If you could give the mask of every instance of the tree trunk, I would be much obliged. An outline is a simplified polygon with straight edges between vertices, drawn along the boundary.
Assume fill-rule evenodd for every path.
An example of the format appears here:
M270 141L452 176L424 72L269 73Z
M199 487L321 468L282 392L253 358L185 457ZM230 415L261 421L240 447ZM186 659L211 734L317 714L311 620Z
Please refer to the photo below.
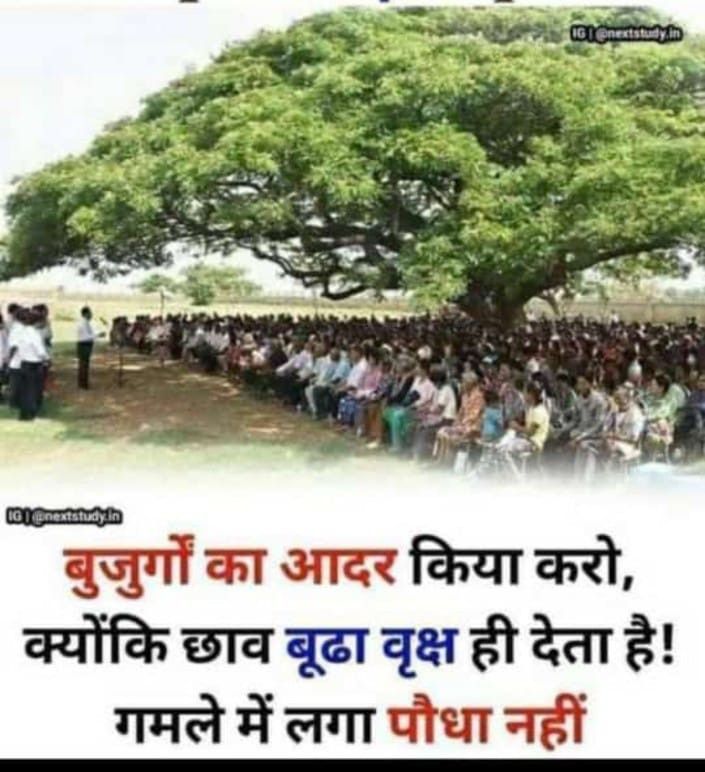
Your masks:
M524 304L517 304L504 306L498 309L498 325L504 330L509 330L522 324L526 323L526 316Z
M524 302L503 300L499 302L493 302L486 297L481 297L478 292L470 290L462 296L455 299L455 303L459 309L472 318L485 325L499 328L503 331L507 331L525 322L526 318L524 307Z
M551 309L556 317L562 316L562 311L560 303L558 299L557 295L550 291L546 291L538 296L538 298L547 304Z

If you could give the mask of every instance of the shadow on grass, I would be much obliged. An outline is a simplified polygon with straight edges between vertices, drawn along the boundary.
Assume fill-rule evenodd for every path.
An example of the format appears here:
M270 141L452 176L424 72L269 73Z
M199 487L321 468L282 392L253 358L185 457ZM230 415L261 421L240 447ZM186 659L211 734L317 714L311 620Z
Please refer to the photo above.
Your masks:
M154 429L140 432L130 440L138 445L152 445L164 447L175 447L187 445L196 445L209 444L213 445L222 444L229 444L220 442L215 438L207 433L196 429Z
M52 443L63 446L62 452L75 450L79 455L90 454L91 449L110 452L110 446L120 444L147 452L148 458L159 461L159 451L168 450L171 458L181 456L185 462L214 464L291 465L329 469L358 455L359 449L345 437L333 437L322 441L318 438L307 441L260 438L239 433L229 440L195 428L150 429L116 437L91 427L90 422L101 417L102 413L82 413L73 406L62 405L53 400L47 400L39 418L33 423L18 422L16 414L4 406L0 406L0 432L6 435L21 453L23 444L30 455L35 447L45 448Z
M116 389L114 385L105 388L106 352L97 356L96 369L101 388L86 394L74 394L75 363L73 344L63 343L54 348L55 373L58 386L47 397L40 419L33 423L22 423L6 407L0 406L0 434L8 427L8 436L17 449L16 458L36 456L67 463L73 456L109 463L161 464L164 459L180 464L249 467L253 466L331 469L345 462L372 458L359 442L315 424L306 416L292 414L270 399L260 398L224 380L209 377L173 364L155 378L149 359L129 355L127 362L145 369L145 376L134 380L133 388Z
M109 438L96 432L93 432L84 427L78 426L68 426L56 435L56 439L62 442L85 442L106 444L110 441Z
M0 406L0 433L12 439L12 443L19 448L26 443L32 445L49 443L53 441L78 441L107 442L109 438L102 436L97 432L91 430L81 423L85 418L76 414L75 410L68 406L60 404L56 399L47 398L44 403L37 419L31 422L22 422L18 420L18 414L16 410L12 409L5 403Z
M312 443L286 440L281 441L239 436L227 441L196 429L156 429L141 432L129 439L129 443L139 446L166 449L198 457L205 453L211 461L221 458L224 463L234 456L250 462L269 462L280 459L282 463L291 463L292 458L305 465L314 465L318 467L332 467L344 460L349 459L355 454L356 448L344 439L333 438L327 441Z

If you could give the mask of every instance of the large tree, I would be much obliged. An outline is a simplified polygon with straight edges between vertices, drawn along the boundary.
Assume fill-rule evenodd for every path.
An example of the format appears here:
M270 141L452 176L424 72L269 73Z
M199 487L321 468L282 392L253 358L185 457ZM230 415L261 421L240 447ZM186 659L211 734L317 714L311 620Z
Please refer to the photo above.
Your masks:
M188 75L146 100L139 116L107 127L85 154L50 165L18 182L6 205L11 226L5 272L13 276L67 261L101 276L138 267L165 265L176 244L227 254L243 248L332 299L367 291L409 289L426 305L453 300L473 315L512 323L528 299L575 286L590 268L619 274L672 273L705 254L705 124L701 102L705 84L705 43L696 37L664 46L649 43L600 46L569 42L570 23L622 24L664 21L648 10L632 9L555 10L423 9L384 12L353 10L313 17L283 32L268 33L227 48L207 69Z

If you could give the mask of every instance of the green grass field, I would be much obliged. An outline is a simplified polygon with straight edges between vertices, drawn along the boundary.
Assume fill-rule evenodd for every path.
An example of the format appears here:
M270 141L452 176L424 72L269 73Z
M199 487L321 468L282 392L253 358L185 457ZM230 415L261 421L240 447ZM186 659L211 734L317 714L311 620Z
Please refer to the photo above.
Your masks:
M70 343L56 345L53 376L42 417L31 423L20 422L5 404L0 407L0 433L2 441L4 473L26 467L58 475L79 467L93 474L167 470L176 475L200 469L236 472L285 470L324 473L350 467L369 472L381 462L399 467L402 462L367 451L363 444L329 426L283 408L270 400L258 400L221 376L209 376L174 362L163 367L154 359L131 353L125 354L123 387L117 385L117 354L105 345L99 346L94 357L91 391L79 392L75 385L75 364Z
M83 297L45 298L51 309L54 334L53 373L42 416L33 423L19 422L6 405L0 405L0 454L5 474L30 468L58 476L80 467L95 475L115 475L164 469L180 475L198 469L228 472L283 470L321 474L348 469L378 473L380 464L403 470L408 465L370 450L348 435L283 408L269 400L259 400L221 376L209 376L173 362L162 368L156 359L128 352L124 358L124 386L118 386L118 353L103 343L98 345L92 364L92 390L83 393L76 388L76 365L74 354L76 316L85 302L93 308L97 327L120 314L159 313L150 297ZM282 311L279 305L259 303L233 306L218 305L198 310L260 314ZM30 304L42 301L41 294L2 293L0 301L3 305L11 299ZM181 301L167 305L168 312L195 310ZM341 307L337 313L380 313L379 307L365 310ZM316 311L312 305L298 304L291 311L302 314Z

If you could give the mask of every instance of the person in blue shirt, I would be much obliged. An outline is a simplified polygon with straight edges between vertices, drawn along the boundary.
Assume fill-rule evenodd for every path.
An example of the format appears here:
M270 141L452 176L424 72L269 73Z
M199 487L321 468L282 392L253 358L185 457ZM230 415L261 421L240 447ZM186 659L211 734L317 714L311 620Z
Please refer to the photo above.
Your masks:
M504 432L504 426L502 409L498 393L494 390L488 389L485 393L485 406L482 423L482 440L486 442L494 442L500 439Z
M331 365L330 369L326 374L325 382L314 384L311 394L313 405L313 414L316 419L322 419L327 417L331 414L333 398L333 392L346 382L352 366L346 352L333 347L330 353Z

